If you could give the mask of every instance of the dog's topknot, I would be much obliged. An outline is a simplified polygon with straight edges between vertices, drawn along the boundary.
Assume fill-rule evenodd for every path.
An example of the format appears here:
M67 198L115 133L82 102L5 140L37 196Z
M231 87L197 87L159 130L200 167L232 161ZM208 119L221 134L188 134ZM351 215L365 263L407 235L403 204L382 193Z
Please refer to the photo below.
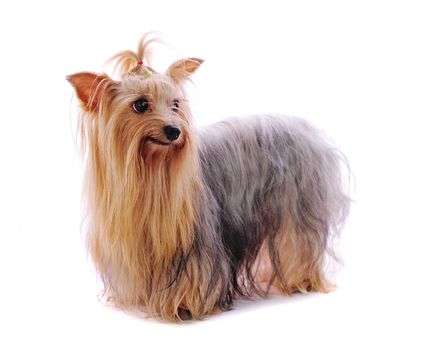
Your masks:
M150 66L152 55L150 45L155 42L161 42L161 40L154 32L150 32L143 35L139 41L138 46L136 51L128 50L122 51L111 57L107 62L113 64L113 75L117 75L120 77L128 73L136 68L143 67L153 72L154 71ZM144 66L140 63L144 62Z

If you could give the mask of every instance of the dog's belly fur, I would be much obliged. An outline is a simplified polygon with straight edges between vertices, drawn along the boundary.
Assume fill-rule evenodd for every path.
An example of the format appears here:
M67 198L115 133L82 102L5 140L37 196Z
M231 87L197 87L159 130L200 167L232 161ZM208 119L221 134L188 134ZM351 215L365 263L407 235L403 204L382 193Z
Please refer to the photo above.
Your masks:
M320 132L303 120L291 117L266 115L241 118L231 118L201 129L199 135L199 150L204 182L213 194L214 202L205 204L217 210L217 222L224 246L229 257L233 287L241 294L247 294L247 286L257 287L262 283L273 283L288 293L298 289L312 289L306 282L312 273L311 268L321 259L327 244L328 236L342 207L343 195L339 185L338 156L333 148L320 136ZM302 269L297 265L302 263Z

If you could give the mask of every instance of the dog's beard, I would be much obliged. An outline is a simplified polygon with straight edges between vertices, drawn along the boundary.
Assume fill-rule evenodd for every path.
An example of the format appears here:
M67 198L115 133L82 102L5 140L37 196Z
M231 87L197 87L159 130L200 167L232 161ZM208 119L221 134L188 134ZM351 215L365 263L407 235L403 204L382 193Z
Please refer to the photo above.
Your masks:
M154 166L154 163L161 163L165 164L174 160L174 158L182 158L182 153L186 152L187 143L190 142L188 137L186 131L184 131L177 140L171 141L159 136L146 135L141 137L140 144L138 152L140 161L150 166Z
M192 234L196 220L197 196L200 178L196 148L185 129L179 139L168 145L161 145L147 141L147 134L143 128L132 135L117 134L93 139L90 149L91 156L88 165L87 195L90 205L89 209L90 231L88 242L90 250L107 288L119 305L137 305L141 297L147 301L151 296L151 290L141 290L142 286L149 286L154 271L164 271L165 265L169 263L177 253L188 249L192 239ZM160 285L167 285L169 281L159 280Z

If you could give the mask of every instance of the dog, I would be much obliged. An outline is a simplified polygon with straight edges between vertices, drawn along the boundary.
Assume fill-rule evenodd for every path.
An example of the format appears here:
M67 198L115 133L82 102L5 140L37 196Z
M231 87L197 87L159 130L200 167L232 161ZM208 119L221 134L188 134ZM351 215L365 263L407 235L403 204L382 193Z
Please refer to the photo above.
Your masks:
M118 307L125 310L144 309L150 316L169 321L200 319L216 312L231 309L235 300L242 298L263 297L277 293L288 295L298 292L328 292L333 288L324 270L327 257L334 256L331 241L340 231L348 213L350 201L344 189L344 157L319 131L302 119L277 115L260 115L229 119L198 129L194 125L185 90L186 83L204 61L197 58L185 58L172 63L165 73L156 72L148 63L148 48L154 39L145 34L139 42L137 51L123 51L112 58L122 77L116 81L105 74L81 72L66 77L74 88L81 107L79 123L85 165L84 200L88 250L108 296Z

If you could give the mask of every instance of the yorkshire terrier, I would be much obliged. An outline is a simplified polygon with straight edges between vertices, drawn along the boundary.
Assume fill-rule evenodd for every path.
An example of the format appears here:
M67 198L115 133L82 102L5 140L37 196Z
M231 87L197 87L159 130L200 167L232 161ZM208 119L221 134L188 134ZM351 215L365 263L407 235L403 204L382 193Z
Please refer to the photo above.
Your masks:
M229 310L237 298L263 297L276 293L285 295L310 291L327 292L332 289L325 272L326 258L334 255L331 242L340 229L348 213L349 199L342 187L344 157L317 130L301 119L283 116L267 115L228 119L200 129L194 128L184 85L204 61L196 58L187 58L174 62L164 74L156 71L148 65L148 46L153 40L144 35L139 43L137 52L125 51L113 57L122 77L117 81L104 74L81 72L66 77L75 90L81 105L80 124L86 173L84 186L85 216L88 249L110 299L121 309L144 308L149 315L166 320L200 319L219 310Z

